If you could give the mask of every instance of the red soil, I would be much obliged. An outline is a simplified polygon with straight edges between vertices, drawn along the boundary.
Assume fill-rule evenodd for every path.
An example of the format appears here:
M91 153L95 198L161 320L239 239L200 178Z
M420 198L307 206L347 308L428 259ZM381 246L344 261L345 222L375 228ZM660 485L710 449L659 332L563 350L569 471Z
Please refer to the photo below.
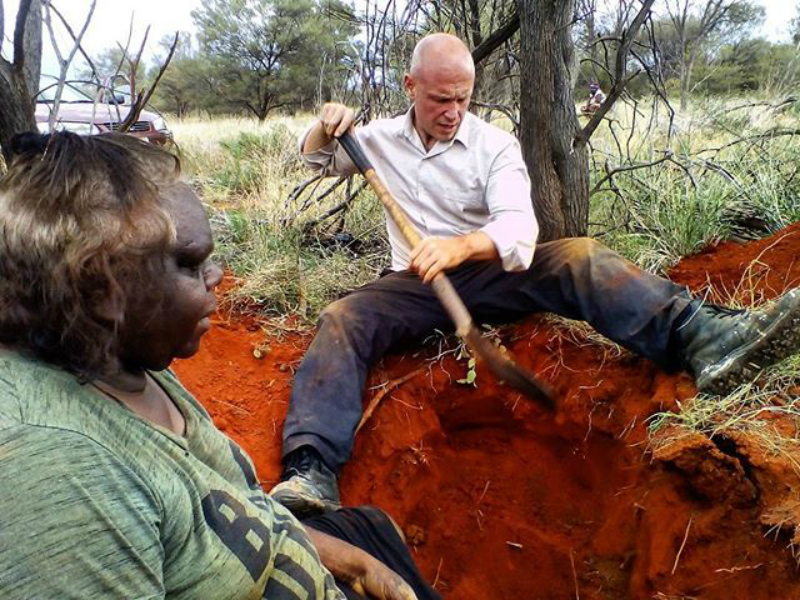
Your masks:
M502 333L505 344L523 364L549 380L561 401L558 415L549 414L498 383L479 366L476 388L456 383L467 368L451 355L429 362L432 351L392 355L372 372L371 387L419 370L417 374L388 393L358 438L353 458L344 471L341 483L344 504L376 504L391 513L404 529L423 572L448 599L615 599L744 598L752 600L800 598L800 579L790 548L800 481L785 457L771 455L754 441L738 435L714 440L697 434L648 452L647 417L662 409L675 409L695 393L688 376L664 374L647 361L589 341L538 316ZM221 316L196 357L176 364L178 375L212 413L219 427L249 450L267 490L279 476L280 434L289 396L292 374L311 338L293 332L267 336L254 318ZM771 298L800 281L800 223L771 238L743 246L723 244L682 261L670 276L699 291L711 280L718 295L736 290L744 274L757 287L759 299ZM252 352L259 346L266 352L260 361ZM364 402L380 392L370 388Z

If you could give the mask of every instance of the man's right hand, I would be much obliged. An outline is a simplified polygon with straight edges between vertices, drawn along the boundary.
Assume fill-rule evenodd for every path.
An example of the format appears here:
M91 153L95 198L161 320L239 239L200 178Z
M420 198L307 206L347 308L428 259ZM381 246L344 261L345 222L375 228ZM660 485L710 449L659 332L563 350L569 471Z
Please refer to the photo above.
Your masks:
M353 110L344 105L336 103L326 103L322 109L320 117L320 122L326 134L329 138L338 138L347 131L352 128L355 120L355 114Z
M317 124L309 133L303 145L303 154L310 154L331 143L332 140L339 137L348 130L352 130L355 119L354 111L344 105L336 103L326 103L323 107Z

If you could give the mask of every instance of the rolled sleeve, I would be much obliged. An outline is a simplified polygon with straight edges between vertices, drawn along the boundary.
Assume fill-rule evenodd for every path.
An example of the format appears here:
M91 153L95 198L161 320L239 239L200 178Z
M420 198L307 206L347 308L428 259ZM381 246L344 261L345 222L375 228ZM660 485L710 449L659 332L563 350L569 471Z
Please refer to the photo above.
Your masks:
M535 217L531 197L531 187L527 169L523 160L518 142L514 142L497 155L492 166L486 189L486 199L491 219L481 230L492 240L500 256L505 271L521 271L527 269L531 264L538 235L538 224Z
M308 137L312 129L316 126L316 122L308 127L299 140L298 150L305 165L312 170L317 172L321 171L324 176L333 176L352 175L358 173L357 168L337 141L333 141L313 152L309 153L304 153L303 148ZM358 130L355 134L360 137Z

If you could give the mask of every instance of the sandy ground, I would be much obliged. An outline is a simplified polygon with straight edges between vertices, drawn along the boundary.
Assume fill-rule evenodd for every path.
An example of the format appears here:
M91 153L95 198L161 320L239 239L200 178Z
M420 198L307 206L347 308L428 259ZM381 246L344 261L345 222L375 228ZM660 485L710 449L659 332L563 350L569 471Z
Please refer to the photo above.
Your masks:
M457 383L467 368L451 354L431 362L440 349L434 345L406 349L390 356L373 371L364 403L390 386L375 414L359 435L353 458L343 472L341 486L344 504L374 504L390 512L404 529L423 572L448 599L630 599L739 598L752 600L800 598L800 579L793 551L800 483L793 456L774 455L747 436L690 436L652 449L646 430L648 417L661 410L675 410L695 394L689 376L663 373L647 361L590 340L536 316L501 333L502 341L522 363L550 382L560 401L558 413L552 415L496 382L479 364L476 388ZM293 374L311 337L276 329L251 317L220 313L198 356L175 366L182 380L210 411L219 427L238 441L253 457L266 490L279 478L280 436ZM724 244L683 260L670 275L698 292L711 283L718 295L731 295L743 301L770 299L800 282L800 223L768 239L746 245ZM796 436L795 423L782 423L787 435ZM412 373L400 386L391 384Z

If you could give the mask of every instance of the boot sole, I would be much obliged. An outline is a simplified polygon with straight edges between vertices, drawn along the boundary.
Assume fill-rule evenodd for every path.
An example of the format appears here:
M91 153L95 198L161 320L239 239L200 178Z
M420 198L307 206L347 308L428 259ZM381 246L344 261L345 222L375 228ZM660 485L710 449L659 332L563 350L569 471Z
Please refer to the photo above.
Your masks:
M720 362L705 369L697 379L697 387L700 392L722 396L729 394L742 384L755 380L761 370L784 359L800 350L800 302L775 323L758 340L731 353ZM797 296L799 292L792 290L793 295Z
M296 517L301 518L321 515L341 508L341 504L333 501L312 498L287 491L283 492L279 491L275 494L270 494L273 500L279 503L292 513Z

